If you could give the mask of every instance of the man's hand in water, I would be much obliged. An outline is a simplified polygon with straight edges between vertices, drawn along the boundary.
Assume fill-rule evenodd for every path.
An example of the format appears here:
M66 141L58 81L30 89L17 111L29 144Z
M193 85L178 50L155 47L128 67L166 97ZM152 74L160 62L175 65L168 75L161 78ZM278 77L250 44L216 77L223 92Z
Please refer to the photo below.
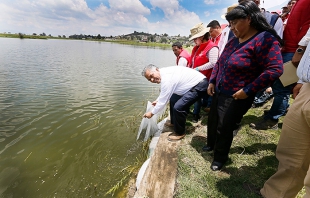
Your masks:
M148 112L144 114L143 117L146 118L150 118L155 114L150 113L152 112Z

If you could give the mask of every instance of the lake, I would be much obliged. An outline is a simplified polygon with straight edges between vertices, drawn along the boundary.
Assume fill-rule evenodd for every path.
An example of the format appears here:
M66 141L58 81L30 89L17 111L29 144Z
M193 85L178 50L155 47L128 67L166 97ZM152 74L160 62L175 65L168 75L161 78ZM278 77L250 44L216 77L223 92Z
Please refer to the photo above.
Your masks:
M151 83L141 76L141 72L145 66L151 63L159 67L163 67L175 64L175 56L171 49L163 49L123 45L113 43L79 40L39 40L4 38L0 38L0 197L112 197L112 194L105 194L122 180L122 187L128 182L129 178L125 178L129 169L135 165L142 156L143 151L142 142L136 140L138 128L148 100L153 101L157 98L159 86ZM121 190L117 190L113 197L122 197Z

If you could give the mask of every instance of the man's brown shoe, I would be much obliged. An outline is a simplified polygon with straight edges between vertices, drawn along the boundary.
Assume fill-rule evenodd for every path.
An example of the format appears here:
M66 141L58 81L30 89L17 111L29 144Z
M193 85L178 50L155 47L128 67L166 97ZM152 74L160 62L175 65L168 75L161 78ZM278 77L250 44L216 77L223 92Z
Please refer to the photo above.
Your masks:
M208 107L204 108L204 111L207 113L211 112L210 111L210 109L211 108Z
M181 140L182 139L185 137L185 134L181 135L174 132L170 134L169 134L167 138L167 140L172 142Z

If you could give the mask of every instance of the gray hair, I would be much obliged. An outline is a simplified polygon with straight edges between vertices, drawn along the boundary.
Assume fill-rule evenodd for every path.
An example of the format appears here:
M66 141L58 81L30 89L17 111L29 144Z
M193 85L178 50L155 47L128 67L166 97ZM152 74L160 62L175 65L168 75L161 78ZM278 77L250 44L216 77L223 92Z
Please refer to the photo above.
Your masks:
M159 68L155 66L156 65L150 64L146 66L141 73L143 77L144 76L145 78L146 71L154 71Z

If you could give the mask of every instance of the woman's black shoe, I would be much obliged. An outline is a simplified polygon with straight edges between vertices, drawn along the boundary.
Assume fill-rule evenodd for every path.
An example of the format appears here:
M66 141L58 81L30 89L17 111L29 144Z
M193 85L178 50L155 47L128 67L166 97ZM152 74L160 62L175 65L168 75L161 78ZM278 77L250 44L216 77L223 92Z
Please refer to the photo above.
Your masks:
M213 149L213 148L207 145L203 146L202 150L208 152L212 151Z
M212 169L210 170L216 171L221 170L224 164L224 163L213 161L210 167Z

